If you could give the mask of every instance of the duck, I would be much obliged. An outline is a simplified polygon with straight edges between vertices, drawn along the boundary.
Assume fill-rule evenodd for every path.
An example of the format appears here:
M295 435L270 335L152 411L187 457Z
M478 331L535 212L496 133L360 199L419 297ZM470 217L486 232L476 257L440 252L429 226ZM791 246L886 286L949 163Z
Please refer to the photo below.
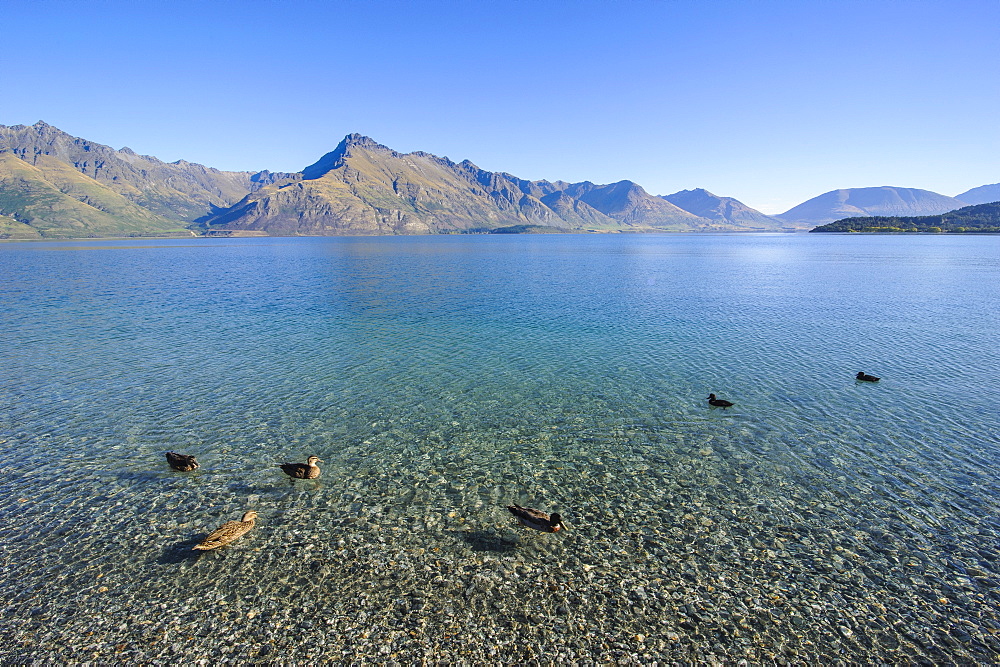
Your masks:
M727 408L728 407L732 407L733 403L727 400L722 399L718 399L714 393L711 393L708 397L708 402L710 406Z
M300 463L288 463L288 462L277 464L282 470L286 474L293 479L317 479L320 475L320 468L315 464L322 461L318 456L309 456L306 464Z
M871 375L869 375L859 371L856 376L856 380L860 381L869 382L878 382L881 378Z
M553 533L565 528L565 525L558 513L549 514L540 510L523 507L515 503L506 507L510 512L522 525L539 531Z
M179 471L189 472L199 467L194 455L186 455L173 452L166 452L165 456L168 463L172 469Z
M255 526L255 520L258 516L256 512L251 510L244 513L243 518L239 521L228 521L208 535L198 544L191 548L193 550L211 550L228 544L250 531Z

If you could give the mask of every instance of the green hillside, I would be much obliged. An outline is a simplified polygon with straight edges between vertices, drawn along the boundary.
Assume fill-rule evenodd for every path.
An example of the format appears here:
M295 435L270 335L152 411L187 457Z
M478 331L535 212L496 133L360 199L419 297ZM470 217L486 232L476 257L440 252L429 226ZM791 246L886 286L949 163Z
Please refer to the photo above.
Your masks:
M0 240L19 240L38 239L42 237L37 230L8 216L0 215Z
M181 223L161 217L133 203L60 160L44 155L37 156L35 164L29 164L10 152L0 153L0 215L13 222L3 224L1 233L10 238L32 238L26 228L35 230L37 236L48 238L69 238L115 236L156 235L186 232Z
M884 216L847 218L814 228L810 232L840 232L885 233L919 232L930 233L1000 233L1000 201L961 208L944 214L911 217Z
M188 223L222 208L228 207L256 188L287 176L282 174L222 171L182 160L166 163L152 156L140 155L128 148L116 150L108 146L70 135L39 120L35 125L0 126L0 151L10 152L30 164L37 164L42 157L54 158L96 181L106 188L161 217Z

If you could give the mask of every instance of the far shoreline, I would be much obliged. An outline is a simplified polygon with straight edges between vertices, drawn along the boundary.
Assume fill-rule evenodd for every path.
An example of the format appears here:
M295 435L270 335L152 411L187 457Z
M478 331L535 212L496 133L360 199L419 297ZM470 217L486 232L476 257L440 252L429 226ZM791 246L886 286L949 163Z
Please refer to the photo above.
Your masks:
M600 230L578 230L549 233L478 233L466 234L462 233L432 234L322 234L310 235L306 234L284 235L254 234L231 234L151 236L51 237L29 238L0 238L0 243L49 242L114 241L187 240L235 239L342 238L407 238L502 236L580 236L613 235L643 236L676 235L692 236L697 235L787 235L808 234L811 230L797 229L795 230L748 230L686 231L668 230L656 231Z
M652 236L675 235L679 236L764 235L803 235L813 233L814 230L791 230L781 231L771 230L749 231L726 230L714 231L664 231L647 232L631 231L573 231L553 233L520 233L432 234L392 234L278 235L256 234L169 236L130 236L14 238L0 239L0 244L115 241L190 241L213 240L278 239L362 238L419 238L473 236L505 236L509 237L622 235L635 236ZM980 232L976 231L962 232L882 232L839 231L835 232L815 232L823 236L925 236L948 237L975 236L999 236L1000 232Z

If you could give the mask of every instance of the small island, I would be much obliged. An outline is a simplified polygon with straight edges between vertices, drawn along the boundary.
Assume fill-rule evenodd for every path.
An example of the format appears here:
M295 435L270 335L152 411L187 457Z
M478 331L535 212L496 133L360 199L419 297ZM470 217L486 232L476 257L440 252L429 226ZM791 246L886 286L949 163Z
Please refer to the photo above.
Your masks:
M882 216L846 218L814 228L811 232L916 233L1000 233L1000 202L991 202L962 208L942 214L936 215L909 217Z

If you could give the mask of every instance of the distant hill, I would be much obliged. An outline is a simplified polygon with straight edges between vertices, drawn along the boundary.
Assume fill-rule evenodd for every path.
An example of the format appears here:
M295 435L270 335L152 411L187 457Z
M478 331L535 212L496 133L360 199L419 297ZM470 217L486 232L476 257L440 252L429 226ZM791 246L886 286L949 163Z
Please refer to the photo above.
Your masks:
M773 217L764 214L731 197L720 197L704 189L699 188L691 190L683 190L670 195L661 195L662 198L695 215L720 223L732 225L751 231L770 231L780 229L795 229L795 226ZM796 228L805 228L801 224Z
M165 163L154 157L139 155L126 147L119 150L68 134L39 120L35 125L0 126L0 213L34 229L44 236L96 236L182 232L188 223L230 205L252 190L291 175L266 172L227 172L184 161Z
M1000 184L984 185L971 189L955 197L968 204L980 204L1000 201Z
M1000 202L989 203L964 207L941 215L902 217L888 216L848 218L815 228L811 232L867 232L882 233L905 232L964 233L1000 233Z
M925 190L884 186L882 187L858 188L832 190L807 201L775 217L790 223L808 223L812 225L819 225L849 217L876 216L916 216L940 214L965 206L967 202Z
M547 193L542 198L557 196L562 197L567 196L589 205L627 228L629 227L679 231L706 230L713 228L713 223L683 210L671 203L649 194L639 184L626 180L606 185L597 185L588 181L574 184L555 184L544 181L535 182L536 186Z
M34 163L25 162L10 152L0 153L0 214L12 222L0 225L0 238L62 237L66 238L186 233L183 224L160 216L136 204L58 159L42 154L35 157Z
M32 227L7 216L0 215L0 239L24 240L41 238L40 233Z
M336 148L302 171L301 179L263 187L205 221L205 232L215 234L265 233L271 235L404 234L460 233L501 228L531 230L542 227L566 231L701 231L727 228L692 214L648 193L630 180L607 185L524 180L509 174L484 171L468 160L459 163L424 152L401 154L360 134L349 134Z

